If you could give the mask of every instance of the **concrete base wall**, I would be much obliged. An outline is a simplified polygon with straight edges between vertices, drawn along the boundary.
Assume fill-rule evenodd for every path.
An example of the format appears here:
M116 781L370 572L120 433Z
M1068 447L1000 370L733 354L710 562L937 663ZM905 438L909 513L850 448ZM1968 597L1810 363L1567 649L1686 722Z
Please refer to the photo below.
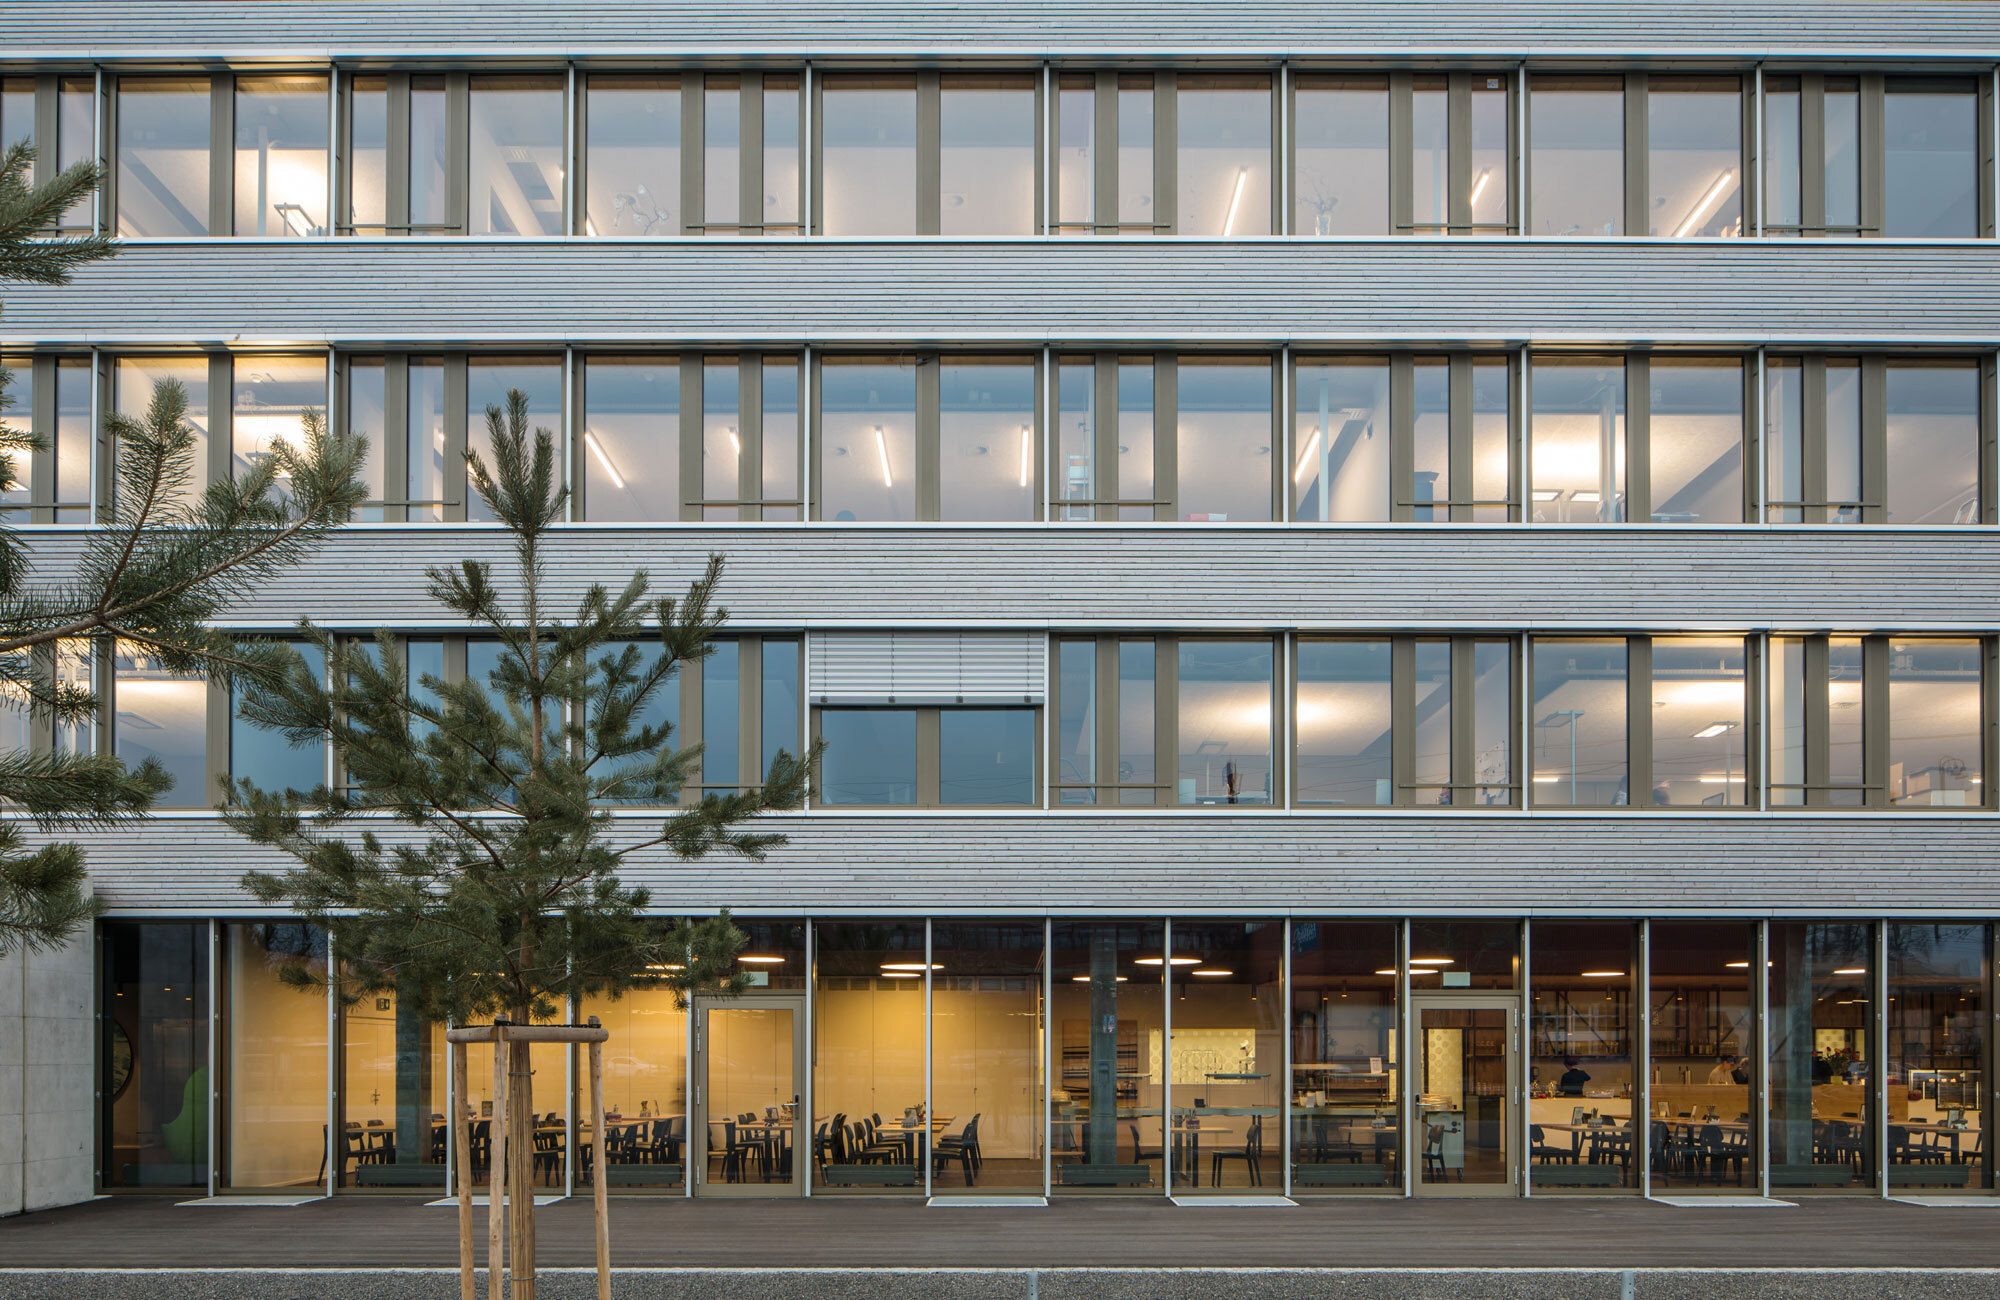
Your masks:
M93 1133L95 1085L93 944L89 932L59 951L0 957L0 1215L58 1207L89 1199L94 1192Z

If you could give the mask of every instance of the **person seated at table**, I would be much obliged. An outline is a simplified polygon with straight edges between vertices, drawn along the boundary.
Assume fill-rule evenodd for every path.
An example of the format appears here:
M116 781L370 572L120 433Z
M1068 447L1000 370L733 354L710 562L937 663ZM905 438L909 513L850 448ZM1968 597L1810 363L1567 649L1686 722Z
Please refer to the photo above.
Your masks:
M1738 1081L1733 1077L1737 1069L1737 1058L1731 1055L1724 1054L1717 1057L1715 1066L1711 1070L1707 1079L1707 1085L1728 1085Z
M1564 1059L1565 1073L1560 1077L1557 1087L1558 1095L1572 1097L1582 1097L1584 1093L1584 1086L1592 1077L1580 1068L1578 1056L1568 1055Z

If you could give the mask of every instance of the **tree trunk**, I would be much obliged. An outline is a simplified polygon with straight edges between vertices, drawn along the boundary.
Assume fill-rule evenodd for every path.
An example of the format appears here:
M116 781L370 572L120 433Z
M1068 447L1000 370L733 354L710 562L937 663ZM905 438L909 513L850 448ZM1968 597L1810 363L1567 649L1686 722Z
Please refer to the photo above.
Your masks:
M510 1208L512 1239L511 1259L514 1300L535 1300L534 1189L535 1117L529 1043L513 1042L508 1045L510 1075L509 1120L514 1140L509 1150L508 1175L512 1193ZM517 1009L520 1025L530 1023L526 1008Z

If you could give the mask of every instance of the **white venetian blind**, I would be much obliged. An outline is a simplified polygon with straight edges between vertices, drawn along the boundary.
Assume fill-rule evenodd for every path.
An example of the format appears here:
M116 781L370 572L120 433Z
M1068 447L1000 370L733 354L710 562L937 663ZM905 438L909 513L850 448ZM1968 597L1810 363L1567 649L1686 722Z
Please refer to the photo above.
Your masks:
M1042 703L1044 690L1046 637L1038 633L830 632L810 636L810 692L816 703L979 704Z

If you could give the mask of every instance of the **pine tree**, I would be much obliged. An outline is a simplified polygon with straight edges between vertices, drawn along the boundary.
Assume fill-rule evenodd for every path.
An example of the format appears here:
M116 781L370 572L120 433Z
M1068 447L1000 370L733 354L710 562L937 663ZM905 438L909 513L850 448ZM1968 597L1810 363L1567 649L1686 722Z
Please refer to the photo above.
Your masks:
M544 548L568 501L551 432L528 429L527 398L517 390L487 412L494 467L467 453L469 481L513 538L513 588L503 589L483 561L428 569L428 593L476 632L498 638L499 655L488 681L411 680L389 632L359 643L301 624L326 666L324 674L299 659L281 682L250 687L240 715L302 743L332 743L344 774L343 786L277 793L239 781L223 816L244 837L297 860L286 873L248 872L243 884L262 903L284 903L329 933L343 969L333 975L344 998L394 991L401 1012L464 1025L507 1012L516 1025L554 1018L573 1000L647 987L671 990L680 1003L695 990L737 991L744 983L733 962L745 939L726 915L666 922L648 916L649 891L621 883L620 865L634 854L660 851L684 862L719 853L757 862L783 838L742 828L760 813L801 803L817 753L776 755L761 786L709 794L654 821L614 816L621 807L674 805L694 774L702 747L674 745L670 725L645 721L648 704L674 685L679 667L706 657L728 614L714 602L723 562L715 555L681 600L652 597L650 575L639 569L617 590L592 585L562 618L549 597ZM532 1111L526 1044L517 1044L510 1108L519 1135ZM527 1144L518 1143L515 1186L528 1186ZM301 988L314 987L314 976L299 966L283 977Z
M107 237L96 234L53 236L49 233L73 206L90 196L102 182L102 172L95 162L78 162L39 186L31 183L35 148L23 141L10 144L0 156L0 280L51 285L66 284L70 272L83 264L113 255L117 246Z

